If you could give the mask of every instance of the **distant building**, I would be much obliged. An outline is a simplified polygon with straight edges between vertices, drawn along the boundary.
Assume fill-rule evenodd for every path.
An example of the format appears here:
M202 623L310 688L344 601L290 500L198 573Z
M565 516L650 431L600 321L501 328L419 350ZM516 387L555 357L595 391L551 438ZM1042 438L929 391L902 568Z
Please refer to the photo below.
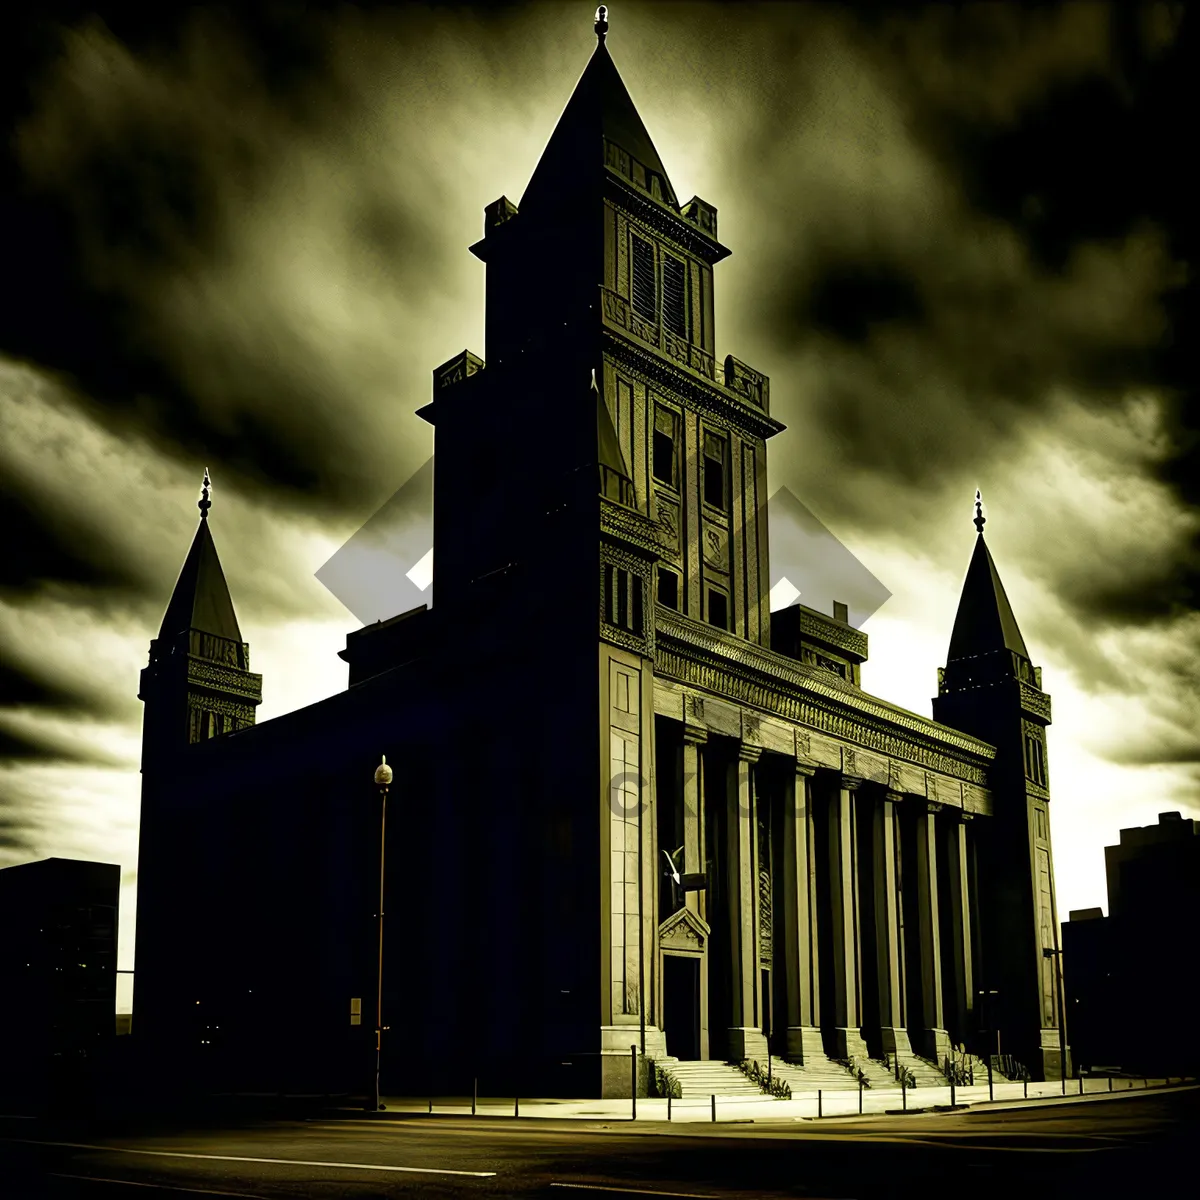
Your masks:
M115 1035L117 926L121 868L117 865L58 858L51 858L0 870L0 1025L4 1062L39 1062L48 1057L80 1057Z
M1066 995L1075 1056L1081 1067L1119 1067L1139 1073L1180 1073L1200 1070L1200 1034L1191 1015L1194 1004L1195 955L1187 938L1200 920L1200 822L1173 812L1160 814L1157 825L1121 830L1119 845L1105 847L1109 917L1097 908L1073 911L1063 927ZM1152 1011L1164 1017L1149 1036L1146 1026L1130 1017L1140 1011Z
M347 635L347 691L269 722L254 723L261 696L212 538L205 490L200 523L141 678L144 720L134 1041L258 1088L362 1085L374 1063L380 803L371 781L382 751L397 771L388 806L383 997L384 1090L481 1088L510 1094L629 1095L631 1049L671 1073L677 1061L788 1059L796 1077L852 1079L852 1059L881 1087L896 1085L885 1055L934 1082L953 1046L1004 1050L1041 1078L1064 1070L1046 740L1052 711L983 536L981 513L931 720L865 693L860 682L869 642L840 606L769 611L767 440L779 433L766 375L715 351L714 266L730 253L717 239L717 209L697 197L682 204L601 37L518 205L503 197L484 208L484 235L470 250L486 264L486 361L466 351L433 371L433 400L419 414L435 426L435 602Z

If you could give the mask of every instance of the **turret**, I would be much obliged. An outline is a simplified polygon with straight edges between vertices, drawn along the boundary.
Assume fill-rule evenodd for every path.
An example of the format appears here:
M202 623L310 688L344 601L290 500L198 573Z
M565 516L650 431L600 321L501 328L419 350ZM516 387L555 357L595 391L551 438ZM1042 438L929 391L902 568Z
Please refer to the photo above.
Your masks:
M1062 1017L1059 947L1050 828L1046 730L1051 718L1050 698L1041 688L1042 672L1033 664L985 539L981 497L977 490L974 520L977 536L956 615L945 667L939 670L939 694L933 701L933 717L940 723L987 740L998 748L990 785L996 810L979 848L980 935L992 975L983 984L991 1002L981 1007L987 1042L979 1048L995 1052L998 1030L1001 1047L1043 1078L1057 1078L1065 1065L1060 1048Z

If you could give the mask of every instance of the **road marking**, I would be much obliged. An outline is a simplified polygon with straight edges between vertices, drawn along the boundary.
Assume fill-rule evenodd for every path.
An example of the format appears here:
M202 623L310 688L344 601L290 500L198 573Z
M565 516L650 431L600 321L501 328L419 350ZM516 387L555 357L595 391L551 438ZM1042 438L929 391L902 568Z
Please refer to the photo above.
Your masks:
M0 1138L0 1141L83 1149L112 1153L125 1153L149 1156L169 1157L215 1161L245 1162L284 1165L298 1165L344 1169L371 1170L401 1173L413 1173L473 1177L494 1177L497 1173L493 1171L472 1171L438 1168L421 1168L390 1165L300 1160L160 1151L122 1147L28 1139Z
M684 1193L642 1189L634 1187L606 1185L574 1182L551 1182L549 1186L555 1188L564 1188L615 1193L624 1195L684 1198L691 1200L720 1200L722 1198L709 1194Z
M120 1184L130 1186L150 1187L165 1190L243 1198L243 1200L265 1200L265 1198L257 1194L238 1193L204 1188L192 1188L180 1186L83 1175L52 1172L48 1174L52 1177Z

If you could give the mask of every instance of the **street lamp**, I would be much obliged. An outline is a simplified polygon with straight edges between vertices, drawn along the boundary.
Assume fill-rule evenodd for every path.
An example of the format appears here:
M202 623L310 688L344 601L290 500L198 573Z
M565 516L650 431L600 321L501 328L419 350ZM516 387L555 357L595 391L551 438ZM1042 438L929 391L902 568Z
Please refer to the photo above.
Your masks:
M1058 1015L1058 1028L1060 1044L1060 1076L1063 1082L1064 1088L1067 1075L1067 1047L1063 998L1063 983L1061 961L1062 949L1055 947L1043 947L1043 957L1054 959L1055 967L1055 986L1056 1004Z
M380 1101L381 1040L384 1028L382 1022L383 929L384 909L384 887L386 804L388 789L393 779L393 771L386 763L386 756L381 755L381 763L374 771L374 781L380 792L381 807L378 932L377 1009L376 1034L376 1059L374 1085L374 1111L382 1110L386 1107Z

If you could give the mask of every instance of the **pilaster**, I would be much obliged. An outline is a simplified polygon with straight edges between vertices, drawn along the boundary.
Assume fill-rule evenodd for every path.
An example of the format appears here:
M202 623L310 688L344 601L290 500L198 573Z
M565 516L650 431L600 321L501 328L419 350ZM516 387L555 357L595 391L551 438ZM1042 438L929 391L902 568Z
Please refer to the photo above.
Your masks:
M862 782L859 778L841 775L831 805L829 826L830 888L833 928L834 1030L836 1057L867 1057L867 1048L861 1032L859 956L858 868L856 838L856 812L855 795Z
M764 1060L767 1056L767 1043L762 1031L761 1002L758 966L758 877L754 767L761 755L761 746L741 741L731 771L735 777L727 790L729 859L729 917L731 964L731 1021L728 1052L732 1060L751 1059Z
M949 896L952 924L951 1005L954 1039L964 1043L974 1032L974 992L972 950L972 902L969 865L968 826L972 814L963 812L948 825L948 877L946 885Z
M707 729L702 726L686 723L683 727L683 833L684 855L681 873L689 875L702 873L705 869L704 856L703 805L703 746L707 740ZM685 907L705 920L706 894L704 890L689 890L684 893Z
M908 1035L902 981L902 947L900 938L899 877L897 866L899 847L897 806L901 798L895 792L883 792L873 802L871 812L875 911L874 912L881 1041L886 1054L910 1054L912 1050Z
M918 916L920 947L923 1047L925 1054L939 1064L950 1054L950 1040L945 1027L942 993L942 972L938 905L937 846L937 815L942 805L927 801L918 815L917 826L917 875Z
M786 983L787 1056L790 1061L802 1063L812 1057L825 1058L820 1029L818 955L815 915L816 911L816 848L813 834L812 781L816 768L797 761L790 778L785 785L786 806L783 832L782 909L784 917L784 964Z

